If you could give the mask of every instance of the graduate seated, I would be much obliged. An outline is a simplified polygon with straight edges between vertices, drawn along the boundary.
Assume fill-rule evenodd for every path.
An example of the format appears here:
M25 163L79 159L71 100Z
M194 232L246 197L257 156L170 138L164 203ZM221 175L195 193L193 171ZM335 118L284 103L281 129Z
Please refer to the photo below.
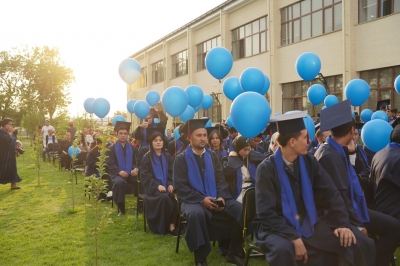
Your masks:
M262 154L264 153L264 151L263 149L260 145L260 144L262 140L262 136L263 136L261 132L260 134L259 134L253 138L250 139L251 148L256 151Z
M68 151L69 147L72 146L72 140L71 133L69 132L67 132L65 136L65 140L60 143L60 161L61 167L64 167L66 171L67 170L70 170L71 166L72 158L69 156Z
M227 139L227 144L228 150L229 152L234 150L232 144L233 140L238 136L238 132L234 127L230 127L232 128L229 128L229 135Z
M329 130L325 131L321 131L319 127L320 124L319 124L315 126L316 131L314 140L312 141L316 140L317 141L317 145L316 146L311 148L311 150L309 150L310 154L314 155L318 148L326 142L326 138L331 134L331 131Z
M145 192L144 199L145 209L147 221L150 229L153 233L164 235L168 233L177 236L178 234L176 226L178 222L179 216L177 202L175 198L172 176L173 162L171 155L165 152L165 147L166 139L164 135L165 128L150 128L147 130L150 149L143 157L141 162L140 173L141 181Z
M217 155L213 152L205 148L207 141L207 131L205 127L207 120L203 119L193 119L187 121L182 130L187 133L190 143L184 151L176 155L174 163L173 176L173 181L176 192L181 203L181 210L186 217L187 224L185 237L189 250L195 254L196 265L207 265L207 257L211 250L210 239L219 240L230 238L229 250L225 260L236 265L243 265L243 251L242 246L243 242L242 233L243 222L242 205L233 199L230 193L224 177L221 163ZM212 231L214 235L210 235ZM218 230L214 229L222 228Z
M348 216L343 200L333 183L330 177L312 155L307 152L308 135L303 120L308 112L304 111L298 113L281 115L274 117L269 121L277 123L279 135L277 139L279 146L276 152L261 163L258 167L256 173L256 216L253 221L256 243L266 254L266 259L270 266L279 265L340 265L344 262L354 265L374 265L374 261L364 261L360 250L370 253L374 260L374 244L372 240L369 245L360 247L355 235L349 227Z
M218 124L214 127L209 127L207 128L208 140L208 144L211 150L213 150L218 156L220 160L228 155L227 151L223 148L222 144L224 139L228 137L229 132L220 125Z
M349 224L359 229L352 232L356 233L360 232L366 236L371 235L380 236L376 243L376 265L389 265L395 251L400 241L400 224L398 220L388 215L367 208L366 200L358 177L354 168L351 164L348 158L349 154L355 152L355 147L353 141L355 122L351 114L351 108L350 101L346 100L321 111L321 125L320 130L325 131L331 129L331 136L328 137L325 144L316 151L315 156L324 169L328 172L340 193L345 205L349 218ZM375 262L371 256L366 262Z
M137 190L137 176L139 170L136 163L137 149L128 142L129 129L131 124L132 123L117 121L115 127L118 139L115 144L111 145L106 153L108 157L106 160L108 174L112 181L113 185L112 189L114 202L118 205L118 216L125 215L125 196L127 192L128 183L133 185L134 194L137 195L138 191Z

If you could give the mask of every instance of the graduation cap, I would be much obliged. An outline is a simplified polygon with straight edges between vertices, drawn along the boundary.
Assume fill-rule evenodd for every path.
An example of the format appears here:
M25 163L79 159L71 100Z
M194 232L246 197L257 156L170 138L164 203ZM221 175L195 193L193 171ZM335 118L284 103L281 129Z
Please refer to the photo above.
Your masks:
M306 129L303 119L307 116L307 111L302 111L300 112L293 113L287 114L285 114L273 117L270 121L271 124L274 123L276 124L278 132L283 135L299 132L304 129Z
M128 122L117 121L114 128L114 131L118 131L124 129L125 129L129 132L131 124L132 123Z
M377 101L377 108L375 109L380 110L383 108L387 108L388 104L389 106L391 101L390 99L385 99L387 100L383 100Z
M267 127L264 131L263 134L266 135L272 136L274 133L278 131L277 128L277 127L276 123L269 123Z
M209 119L189 119L191 120L187 120L183 127L179 130L180 134L185 133L186 133L189 135L196 130L201 128L205 128L205 126L207 123Z
M222 126L217 124L216 126L212 127L210 127L206 128L208 136L214 131L218 132L219 134L222 138L222 139L226 139L227 138L229 134L227 130Z
M364 123L355 123L355 128L359 130L361 130L364 125Z
M353 120L350 102L349 100L345 100L328 108L321 110L321 116L320 131L324 132L331 129L347 123Z
M190 142L187 138L187 133L184 133L180 135L179 139L184 145L188 145Z
M153 127L151 128L147 128L147 135L148 139L152 140L153 139L157 136L162 135L160 136L164 137L165 127Z

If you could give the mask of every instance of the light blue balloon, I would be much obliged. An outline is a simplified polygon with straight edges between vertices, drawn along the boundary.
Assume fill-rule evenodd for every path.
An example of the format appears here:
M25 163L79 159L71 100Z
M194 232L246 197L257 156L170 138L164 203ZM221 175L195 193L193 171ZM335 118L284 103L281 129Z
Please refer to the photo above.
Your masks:
M146 118L150 111L150 106L147 102L143 100L140 100L136 102L134 106L134 112L136 115L138 117L142 119Z
M205 60L205 64L208 71L213 77L220 80L221 79L228 75L228 74L232 68L233 64L233 59L230 51L223 47L215 47L210 50L207 54Z
M115 127L117 121L125 122L126 121L124 117L122 115L118 115L114 117L112 121L112 123Z
M185 91L181 88L177 86L171 86L164 91L162 97L162 104L166 112L173 117L177 117L183 113L185 111L188 104L188 97Z
M198 105L195 109L195 112L198 112L200 110L201 106L200 104L199 107Z
M78 147L74 148L74 146L70 146L68 149L68 153L71 158L72 158L74 153L75 157L78 156L79 153L81 152L79 148Z
M158 118L154 118L153 120L155 124L158 124L160 122Z
M225 96L229 99L233 101L236 97L242 93L243 91L240 84L239 78L235 77L230 77L226 79L223 84L223 92Z
M382 111L377 111L373 113L371 117L371 120L375 120L378 119L383 120L387 122L388 122L388 116L386 112Z
M339 102L338 98L334 95L330 95L326 96L326 97L324 101L325 106L328 108L331 106L332 106L338 103Z
M260 93L264 87L265 83L265 76L261 70L257 68L250 67L250 68L245 69L242 73L239 79L240 80L240 84L244 92L252 91Z
M306 81L311 81L319 74L321 67L321 63L320 59L315 53L307 52L302 54L297 58L296 63L296 68L297 72L302 79Z
M146 93L146 101L150 106L154 106L158 104L160 100L160 96L158 92L154 90L151 90Z
M128 84L132 84L135 83L140 76L141 74L141 69L140 65L137 60L136 60L132 58L127 58L122 61L119 66L119 74L122 80Z
M200 105L203 99L203 91L199 86L195 85L189 85L185 90L188 96L188 105L194 108Z
M213 97L211 95L207 94L205 94L202 101L202 105L201 103L203 109L206 110L211 107L214 101Z
M127 111L132 114L134 113L134 106L137 101L138 100L132 99L128 101L127 104Z
M186 121L194 118L195 112L194 108L188 105L185 111L179 116L183 123L186 123Z
M227 119L227 124L230 128L234 127L231 117L229 116Z
M265 95L268 91L270 87L270 78L269 80L268 76L264 75L265 81L264 87L263 88L260 93L261 95Z
M180 137L179 130L179 126L174 129L174 134L175 140L178 140Z
M244 92L235 99L232 104L230 110L230 116L235 128L240 134L246 138L252 138L257 135L265 129L269 121L271 113L271 109L269 104L265 97L256 92Z
M87 98L84 102L84 108L87 113L92 114L93 114L93 110L92 106L93 102L95 99L96 98Z
M372 114L373 116L373 111L369 109L365 109L361 112L360 116L363 122L365 123L371 120Z
M394 87L397 93L400 94L400 75L398 76L397 76L394 82Z
M203 117L200 119L207 119L208 120L205 126L205 128L212 127L212 123L210 118L208 117Z
M376 119L368 122L363 126L361 133L362 140L368 149L374 152L378 152L389 144L390 140L390 136L393 129L390 124L381 119Z
M346 85L345 90L344 92L347 99L349 99L352 106L359 106L366 102L368 100L370 93L370 88L369 84L365 81L361 79L353 79Z
M323 110L327 108L328 107L324 106L320 109Z
M100 118L104 118L109 112L110 108L110 103L104 98L98 98L93 101L92 107L94 114Z
M326 91L325 87L320 84L314 84L309 88L307 92L307 96L309 100L313 105L318 105L325 101L324 100L326 96Z

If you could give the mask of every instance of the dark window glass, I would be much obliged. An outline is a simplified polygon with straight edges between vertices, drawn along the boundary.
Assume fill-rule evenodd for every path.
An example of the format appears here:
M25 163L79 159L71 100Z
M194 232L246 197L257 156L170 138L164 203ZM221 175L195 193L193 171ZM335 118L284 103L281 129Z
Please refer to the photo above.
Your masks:
M187 50L181 52L171 56L172 66L172 78L174 78L185 75L188 73L188 63Z
M400 0L359 0L359 23L365 22L368 21L373 20L379 17L383 17L391 14L394 13L400 12Z
M205 63L205 58L208 51L215 47L221 46L221 41L220 36L211 39L197 45L197 72L206 68ZM232 37L233 39L238 37L238 32L239 31L236 30L232 31ZM231 47L233 48L232 55L236 51L236 47Z
M152 64L152 84L157 84L155 83L163 82L164 80L164 67L163 60L161 60L157 62Z

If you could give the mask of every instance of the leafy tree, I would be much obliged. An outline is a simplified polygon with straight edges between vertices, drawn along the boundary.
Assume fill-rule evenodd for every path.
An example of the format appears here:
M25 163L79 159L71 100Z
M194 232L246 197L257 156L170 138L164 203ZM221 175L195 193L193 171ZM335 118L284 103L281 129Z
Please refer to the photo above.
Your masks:
M116 115L120 115L124 117L125 118L127 118L127 112L122 110L116 110L118 111L114 112L114 116L112 117L118 116Z

